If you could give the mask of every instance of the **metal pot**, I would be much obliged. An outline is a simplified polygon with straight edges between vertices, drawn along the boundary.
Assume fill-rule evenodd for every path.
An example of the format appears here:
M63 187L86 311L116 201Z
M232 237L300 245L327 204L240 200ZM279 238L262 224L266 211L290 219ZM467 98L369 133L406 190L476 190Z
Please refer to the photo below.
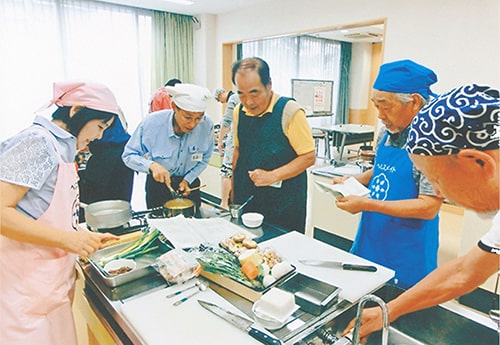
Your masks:
M193 201L189 199L185 198L176 198L166 202L164 205L166 217L174 217L178 215L182 215L185 217L193 217L195 214L195 205Z
M127 224L132 217L132 212L130 203L122 200L104 200L106 201L101 201L90 204L85 207L85 220L88 226L92 229L106 229L118 227Z

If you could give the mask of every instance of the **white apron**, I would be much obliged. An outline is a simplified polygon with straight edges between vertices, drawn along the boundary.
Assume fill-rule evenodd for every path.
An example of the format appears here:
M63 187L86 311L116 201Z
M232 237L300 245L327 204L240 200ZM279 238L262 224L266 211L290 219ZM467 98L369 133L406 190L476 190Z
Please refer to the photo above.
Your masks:
M76 256L58 248L41 246L17 241L0 235L0 318L0 343L7 345L72 345L77 343L71 306L73 295L75 276L75 262ZM47 224L65 231L75 231L77 227L78 177L74 163L65 163L58 153L59 164L54 194L51 203L46 211L37 221Z

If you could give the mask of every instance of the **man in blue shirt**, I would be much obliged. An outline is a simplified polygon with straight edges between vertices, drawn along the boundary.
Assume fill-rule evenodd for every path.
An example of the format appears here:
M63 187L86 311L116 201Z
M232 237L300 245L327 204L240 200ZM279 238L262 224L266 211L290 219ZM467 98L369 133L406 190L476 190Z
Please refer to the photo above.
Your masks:
M141 122L126 145L122 158L126 165L136 171L148 174L146 182L146 207L151 208L164 205L166 201L172 199L170 187L192 200L196 206L198 217L201 203L199 190L191 192L191 188L200 186L199 176L207 166L214 147L214 134L213 123L209 117L205 115L206 105L212 94L208 89L190 84L178 84L166 87L171 97L172 105L172 110L164 110L153 113Z

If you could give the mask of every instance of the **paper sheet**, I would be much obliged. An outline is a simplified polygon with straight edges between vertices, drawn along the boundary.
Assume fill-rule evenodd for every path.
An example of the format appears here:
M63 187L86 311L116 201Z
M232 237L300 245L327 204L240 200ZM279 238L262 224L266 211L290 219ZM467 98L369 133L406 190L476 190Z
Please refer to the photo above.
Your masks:
M247 238L255 238L256 236L250 232L238 226L223 218L208 218L204 219L188 218L181 215L171 218L152 219L148 220L149 224L159 229L168 240L177 248L191 248L196 247L203 243L217 244L226 238L238 233L245 233Z
M337 200L342 197L351 195L366 196L369 194L370 190L363 185L353 177L349 177L344 183L338 184L330 184L318 181L315 181L315 185L320 191L325 192L331 193Z

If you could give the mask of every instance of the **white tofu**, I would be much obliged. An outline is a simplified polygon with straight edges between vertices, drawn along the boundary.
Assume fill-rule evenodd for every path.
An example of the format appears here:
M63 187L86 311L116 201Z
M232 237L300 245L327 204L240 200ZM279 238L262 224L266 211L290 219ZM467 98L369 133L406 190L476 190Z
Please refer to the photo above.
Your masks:
M276 319L281 320L291 315L295 309L295 299L294 294L277 288L272 288L263 295L260 299L259 311L268 315Z

